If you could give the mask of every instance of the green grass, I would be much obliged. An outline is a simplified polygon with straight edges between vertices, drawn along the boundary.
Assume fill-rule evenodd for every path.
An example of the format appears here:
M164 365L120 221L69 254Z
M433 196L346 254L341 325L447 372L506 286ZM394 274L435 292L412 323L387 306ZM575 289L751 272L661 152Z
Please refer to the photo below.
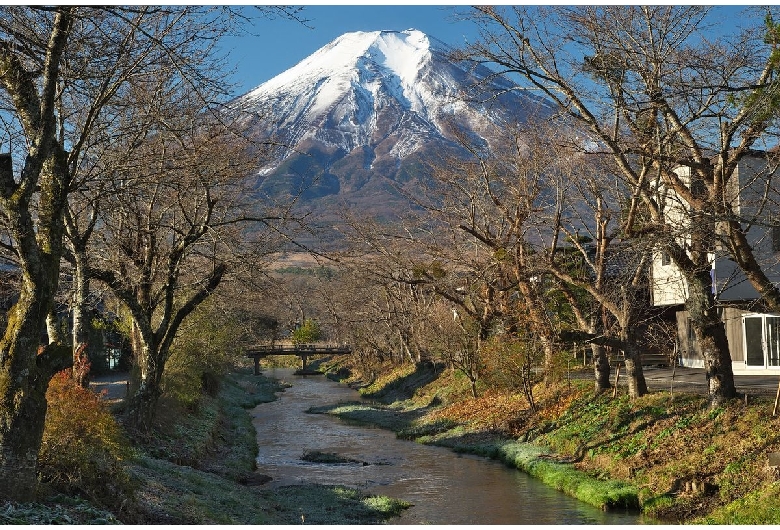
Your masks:
M578 470L569 464L558 462L542 448L525 443L511 441L498 444L497 453L500 460L519 469L540 480L547 485L600 509L639 509L639 498L637 489L632 485L616 480L600 480Z
M32 503L16 504L10 503L0 504L0 524L5 525L81 525L90 524L99 525L120 524L114 514L94 507L84 500L59 495L51 498L46 503Z
M692 521L696 524L741 525L780 524L780 482L775 482L769 486L753 492L721 508L717 509L707 516Z

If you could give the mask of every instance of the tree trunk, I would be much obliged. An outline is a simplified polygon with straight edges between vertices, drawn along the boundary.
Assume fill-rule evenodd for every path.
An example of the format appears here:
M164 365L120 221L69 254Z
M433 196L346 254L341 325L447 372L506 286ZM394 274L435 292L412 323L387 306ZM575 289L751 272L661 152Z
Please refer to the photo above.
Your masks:
M709 395L711 406L717 406L727 400L737 396L725 327L716 310L714 296L712 292L711 278L708 269L688 277L689 297L686 304L691 320L691 324L702 355L704 359Z
M46 327L48 339L48 344L58 343L62 342L62 336L59 323L59 320L56 313L53 310L49 312L46 318Z
M626 375L628 383L629 397L634 398L641 397L647 393L647 387L643 372L640 353L638 348L637 325L637 315L642 313L643 302L641 291L636 288L635 284L621 286L621 300L618 321L621 327L620 336L625 359Z
M647 387L642 368L641 362L637 359L626 356L625 361L625 374L628 384L628 393L631 398L636 398L647 394Z
M546 337L540 334L539 338L544 356L544 382L552 382L560 379L560 373L556 370L555 361L555 351L553 343Z
M89 292L89 280L86 275L86 254L82 251L77 251L75 255L74 288L72 312L73 374L74 381L83 388L87 388L89 384L90 364L88 353L88 317L87 303Z
M161 394L160 381L155 373L141 374L139 386L130 398L128 406L128 419L130 427L137 432L145 434L151 432L156 407Z
M625 356L625 376L627 379L629 397L636 398L645 395L648 391L639 353L636 347L636 341L630 332L623 339L625 346L624 352Z
M25 282L20 300L9 313L9 324L2 344L0 382L1 395L0 420L0 498L8 500L29 501L34 499L37 482L36 472L37 458L43 431L46 409L45 395L48 379L33 376L39 369L35 363L41 329L45 321L45 314L39 315L37 321L39 325L35 326L35 318L31 315L37 302Z
M611 370L607 353L603 345L592 343L590 344L594 366L595 392L599 394L608 390L611 388L610 377Z
M409 334L399 329L398 333L401 346L402 358L408 358L409 362L415 363L415 358L410 347Z
M595 393L599 394L611 389L610 376L611 369L607 352L603 344L598 344L592 341L590 344L594 369ZM595 316L591 316L587 331L594 336L598 334L603 326L601 325L602 319ZM581 322L585 323L584 318ZM601 307L603 313L603 305Z
M36 467L43 431L46 411L45 386L39 384L16 389L10 397L6 391L2 397L3 405L0 420L3 426L2 440L0 440L0 465L2 480L0 480L0 499L28 502L34 500L37 484ZM19 377L19 369L13 369L8 373L4 373L2 377ZM17 351L14 357L23 357ZM9 400L15 402L12 406Z
M54 373L68 365L69 355L62 356L64 350L55 344L40 346L41 331L45 325L47 312L41 308L47 304L36 294L42 290L34 288L29 280L24 279L19 300L9 313L9 323L0 346L0 499L28 502L34 499L37 482L36 470L38 453L41 445L47 406L45 397L49 381Z
M144 340L139 332L134 333L133 347L135 358L140 371L140 376L138 387L129 399L128 408L128 421L131 428L141 433L148 433L151 429L157 404L162 393L161 383L164 366L164 362L155 348Z
M41 446L47 406L45 397L48 384L53 374L69 365L70 355L62 359L63 349L54 342L41 346L41 336L53 307L54 297L58 286L60 259L62 252L63 229L62 214L65 204L65 177L67 173L64 152L56 146L49 146L51 155L45 159L39 169L40 198L37 210L37 223L33 221L28 195L21 193L13 194L14 181L10 155L5 155L0 162L0 180L3 184L0 196L8 229L18 251L22 278L19 299L8 313L8 323L0 343L0 500L33 501L37 482L36 469L38 453ZM23 171L36 172L29 165L35 165L35 156L29 154Z

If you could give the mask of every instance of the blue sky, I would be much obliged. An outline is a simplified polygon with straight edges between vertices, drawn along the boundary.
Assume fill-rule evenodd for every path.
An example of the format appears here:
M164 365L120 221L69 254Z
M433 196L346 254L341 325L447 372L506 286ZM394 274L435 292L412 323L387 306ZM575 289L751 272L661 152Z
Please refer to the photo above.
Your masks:
M292 20L278 18L271 20L259 18L251 30L252 34L230 39L225 42L225 49L231 51L230 61L237 66L231 79L236 86L235 95L243 94L291 67L340 35L353 31L361 31L418 29L452 46L458 46L469 40L477 40L477 31L473 22L457 20L457 12L463 12L469 8L465 5L306 5L300 16L308 20L308 27ZM713 20L719 22L727 19L730 23L720 26L732 28L740 23L745 5L718 6L713 14Z
M454 20L455 10L464 11L465 6L419 5L384 5L370 6L348 5L307 5L300 15L309 20L310 29L295 21L278 18L273 20L259 19L252 30L253 34L230 39L226 43L226 48L231 50L231 61L237 65L237 71L232 78L236 86L236 94L242 94L283 72L342 34L353 31L361 31L418 29L452 46L462 45L465 38L476 39L476 30L473 23Z

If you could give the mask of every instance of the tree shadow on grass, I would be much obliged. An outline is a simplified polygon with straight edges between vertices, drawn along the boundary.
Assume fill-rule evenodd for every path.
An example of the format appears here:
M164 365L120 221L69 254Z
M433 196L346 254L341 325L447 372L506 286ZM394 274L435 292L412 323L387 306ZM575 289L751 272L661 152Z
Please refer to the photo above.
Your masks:
M441 375L445 368L444 364L436 364L429 362L423 362L416 365L415 370L411 373L394 381L390 384L374 392L370 392L363 394L366 398L380 401L384 403L390 403L396 401L400 401L411 398L417 390L436 380Z

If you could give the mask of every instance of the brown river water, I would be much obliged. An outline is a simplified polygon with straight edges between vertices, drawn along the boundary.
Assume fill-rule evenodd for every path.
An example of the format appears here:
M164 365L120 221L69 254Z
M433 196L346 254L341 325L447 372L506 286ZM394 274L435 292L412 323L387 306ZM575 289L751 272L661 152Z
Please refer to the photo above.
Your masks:
M274 477L267 487L309 483L351 486L367 492L403 499L414 505L399 518L391 520L391 524L635 524L652 523L633 513L603 512L552 489L521 472L489 459L457 454L449 450L397 439L391 431L351 424L328 415L306 413L310 407L361 399L356 391L320 376L295 376L290 368L265 371L266 376L277 378L294 385L280 394L277 401L260 405L251 412L258 435L258 472ZM306 451L320 451L370 464L323 464L304 461L301 457Z

